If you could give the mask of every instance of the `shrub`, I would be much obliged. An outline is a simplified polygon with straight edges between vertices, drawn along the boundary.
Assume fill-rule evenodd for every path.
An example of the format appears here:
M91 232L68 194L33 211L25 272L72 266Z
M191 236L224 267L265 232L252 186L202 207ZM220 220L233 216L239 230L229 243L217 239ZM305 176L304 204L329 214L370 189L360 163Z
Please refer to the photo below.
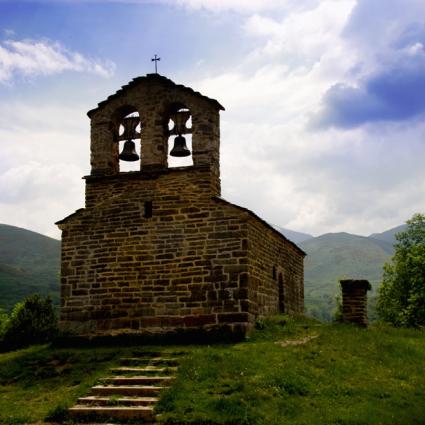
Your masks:
M333 321L336 322L342 322L343 320L343 316L342 299L340 294L339 294L335 296L335 298L336 308L335 308L333 316Z
M0 309L0 343L2 340L8 323L9 318L7 314L4 310Z
M50 422L63 422L69 418L69 414L68 410L69 406L65 404L60 404L50 409L47 414L45 418L45 421Z
M10 349L20 348L29 345L48 342L57 334L57 320L55 311L50 297L43 298L37 294L24 298L24 301L16 304L5 325L3 336L3 348Z

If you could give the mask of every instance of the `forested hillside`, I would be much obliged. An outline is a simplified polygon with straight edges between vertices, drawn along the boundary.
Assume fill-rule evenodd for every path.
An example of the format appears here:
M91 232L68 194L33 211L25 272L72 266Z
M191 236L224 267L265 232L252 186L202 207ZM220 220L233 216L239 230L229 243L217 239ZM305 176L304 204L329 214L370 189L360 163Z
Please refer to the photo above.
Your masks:
M45 236L28 230L0 223L0 308L10 310L16 303L32 293L38 293L51 296L56 304L59 299L59 287L58 283L60 262L60 241Z

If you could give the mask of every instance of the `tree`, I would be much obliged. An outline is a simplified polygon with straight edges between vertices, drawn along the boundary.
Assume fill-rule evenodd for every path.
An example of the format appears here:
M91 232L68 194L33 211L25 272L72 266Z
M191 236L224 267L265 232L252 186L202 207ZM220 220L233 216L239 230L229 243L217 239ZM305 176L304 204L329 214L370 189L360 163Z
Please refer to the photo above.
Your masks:
M425 214L416 214L407 222L407 230L396 234L395 253L391 262L384 265L383 281L378 294L377 310L379 315L383 320L398 326L416 326L425 325Z
M57 331L57 320L55 311L50 297L44 298L37 294L26 297L24 301L16 304L5 325L2 344L4 349L13 349L39 343L44 343L50 341L55 335Z

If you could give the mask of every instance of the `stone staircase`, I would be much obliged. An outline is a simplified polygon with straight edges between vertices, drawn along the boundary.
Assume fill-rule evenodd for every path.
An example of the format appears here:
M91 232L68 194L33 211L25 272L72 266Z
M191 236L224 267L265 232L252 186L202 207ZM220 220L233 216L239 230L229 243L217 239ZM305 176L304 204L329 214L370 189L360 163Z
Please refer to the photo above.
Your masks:
M160 353L143 352L137 354L133 357L120 359L121 366L111 369L111 376L100 379L98 384L92 387L90 395L78 399L78 403L69 409L69 415L73 420L88 422L111 420L117 422L136 421L143 424L155 422L154 405L158 401L161 391L168 387L172 382L180 360L181 353L173 353L165 355Z

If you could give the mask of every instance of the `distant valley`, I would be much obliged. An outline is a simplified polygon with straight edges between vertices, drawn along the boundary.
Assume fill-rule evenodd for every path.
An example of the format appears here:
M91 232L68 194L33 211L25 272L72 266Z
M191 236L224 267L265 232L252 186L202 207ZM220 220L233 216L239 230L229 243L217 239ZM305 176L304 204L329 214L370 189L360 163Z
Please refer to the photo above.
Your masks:
M305 297L306 313L322 320L331 320L335 307L335 297L339 292L338 280L344 278L358 278L367 279L371 282L373 289L371 296L373 302L373 295L381 281L383 264L391 258L395 241L395 234L404 229L404 224L382 233L375 233L367 237L344 233L330 233L315 237L311 235L273 226L289 239L296 243L308 254L305 261ZM0 309L10 310L15 304L26 296L35 292L52 297L56 304L59 300L60 241L22 228L0 224Z

